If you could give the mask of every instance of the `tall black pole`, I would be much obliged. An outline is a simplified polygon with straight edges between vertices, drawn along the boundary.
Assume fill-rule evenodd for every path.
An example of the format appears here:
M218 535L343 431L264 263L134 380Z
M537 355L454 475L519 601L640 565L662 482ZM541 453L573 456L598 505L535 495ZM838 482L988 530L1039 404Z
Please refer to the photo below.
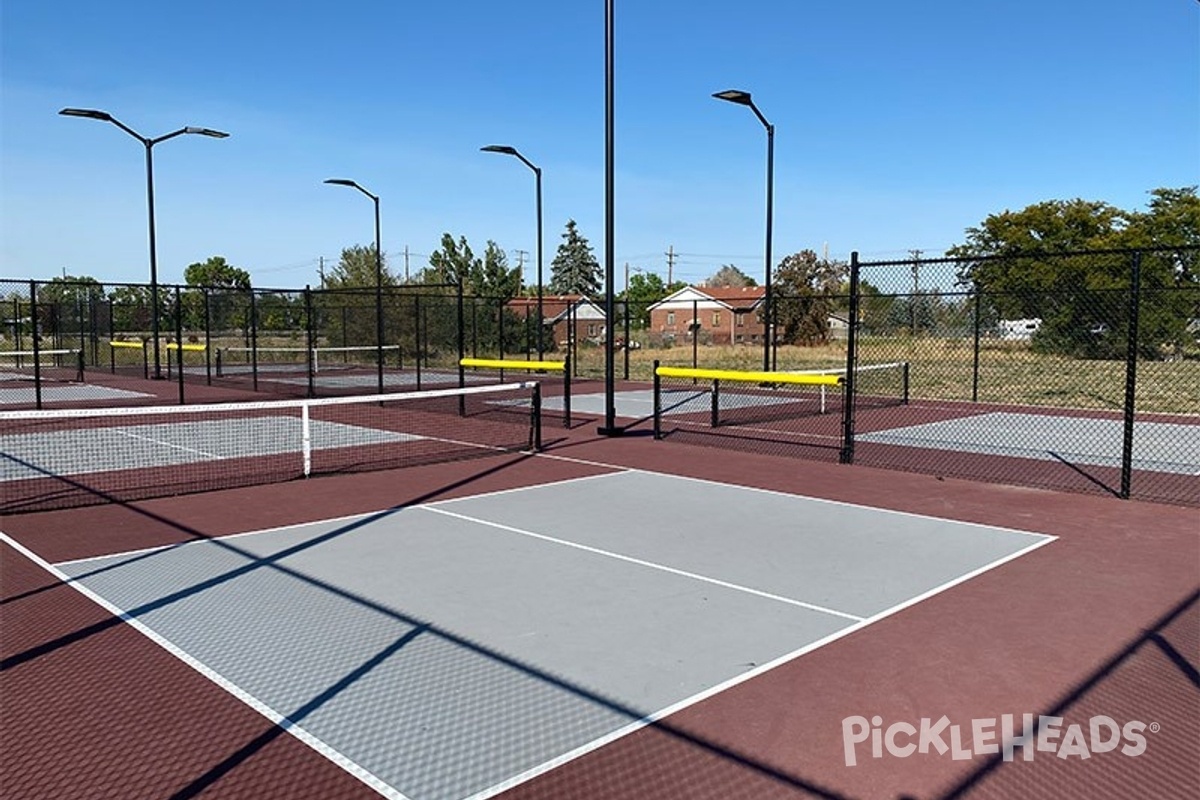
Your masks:
M774 139L775 129L773 124L766 123L768 145L767 152L767 189L766 212L765 277L765 289L767 308L767 326L768 332L764 352L764 371L771 371L774 360L772 357L775 351L775 329L776 315L775 304L772 292L772 274L773 270L772 255L774 156Z
M151 302L151 328L154 357L154 372L152 377L156 380L161 379L160 330L156 238L152 148L155 141L148 139L144 140L146 163L147 197L148 214Z
M489 145L481 148L482 151L510 155L518 159L534 172L536 185L537 275L537 285L538 341L537 346L538 360L542 360L544 356L543 327L544 323L543 288L543 215L542 192L542 170L511 145Z
M615 268L614 247L615 243L614 160L614 0L605 0L605 76L606 80L605 123L605 319L605 412L604 425L597 431L602 435L615 436L624 432L615 425L615 371L613 322L615 316L614 276Z
M540 168L534 167L536 182L537 239L536 246L537 270L537 324L536 328L538 361L543 360L544 356L544 333L543 328L545 320L543 302L543 214L542 191L542 172Z
M384 380L383 371L384 360L383 351L384 343L383 338L384 334L382 292L383 274L381 241L380 198L364 188L355 181L347 179L336 178L324 180L326 184L350 187L358 191L372 200L374 205L375 223L375 251L376 273L375 299L376 313L377 359L377 390L379 394L384 394Z
M774 351L775 327L775 304L772 295L772 252L774 157L774 139L775 129L754 103L750 93L740 90L726 90L712 95L717 99L749 107L767 131L767 178L766 233L764 282L765 293L763 371L770 371L772 366L772 355Z
M382 292L383 275L382 264L380 207L379 196L371 195L374 203L375 224L376 288L376 323L377 345L377 381L379 394L384 394L384 331Z
M60 115L93 119L112 123L142 143L146 154L147 197L149 228L151 307L152 317L151 321L152 335L154 343L154 379L162 379L161 370L158 285L153 180L152 147L159 143L186 134L193 134L207 136L213 138L228 138L228 133L207 128L188 126L158 137L150 138L142 135L118 120L107 112L93 109L67 108L60 110Z

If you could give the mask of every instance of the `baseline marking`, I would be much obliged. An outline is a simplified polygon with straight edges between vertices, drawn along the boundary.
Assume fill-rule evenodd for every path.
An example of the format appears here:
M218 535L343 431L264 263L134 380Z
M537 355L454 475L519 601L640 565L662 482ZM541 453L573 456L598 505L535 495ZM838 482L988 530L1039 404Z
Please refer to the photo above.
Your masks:
M6 544L55 577L124 622L207 679L327 759L343 769L382 796L391 800L412 800L395 788L260 700L226 679L120 608L76 581L22 545L7 534L0 530L0 543Z
M680 711L759 676L810 652L827 645L918 603L1055 541L1057 537L1047 536L1041 541L1035 542L1020 550L1003 557L865 619L808 644L740 675L736 676L603 736L551 760L468 797L463 800L486 800L559 767Z

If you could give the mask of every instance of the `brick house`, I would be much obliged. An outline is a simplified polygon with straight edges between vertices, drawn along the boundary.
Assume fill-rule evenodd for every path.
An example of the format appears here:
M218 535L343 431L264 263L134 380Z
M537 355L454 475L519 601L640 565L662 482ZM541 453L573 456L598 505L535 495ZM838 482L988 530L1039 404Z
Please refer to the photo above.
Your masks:
M650 319L650 334L661 337L665 341L691 342L693 336L698 336L702 343L721 344L762 343L764 334L764 324L758 315L766 296L764 287L700 287L688 286L676 291L648 308Z
M542 304L544 324L553 330L553 342L560 347L565 347L570 341L573 327L575 341L599 343L603 338L605 330L605 317L604 310L584 295L544 295ZM519 297L507 302L507 308L523 321L530 316L536 316L538 304L537 297Z

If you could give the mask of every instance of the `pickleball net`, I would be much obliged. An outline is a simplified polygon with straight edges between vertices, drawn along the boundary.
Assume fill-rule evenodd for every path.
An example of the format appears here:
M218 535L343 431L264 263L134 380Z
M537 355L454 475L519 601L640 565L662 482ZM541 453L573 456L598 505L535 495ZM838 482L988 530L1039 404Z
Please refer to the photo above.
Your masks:
M49 349L34 351L0 351L0 387L11 381L83 382L84 378L83 353L77 349Z
M280 482L315 476L399 468L541 448L540 389L536 383L515 383L368 396L151 408L119 408L0 412L0 513L18 513L135 500Z
M827 450L834 458L843 445L844 417L849 402L847 373L844 367L772 372L686 368L655 365L653 425L656 438L769 454L801 454L812 458L814 448ZM890 407L906 404L909 398L909 368L906 362L863 365L854 370L854 408L859 409Z

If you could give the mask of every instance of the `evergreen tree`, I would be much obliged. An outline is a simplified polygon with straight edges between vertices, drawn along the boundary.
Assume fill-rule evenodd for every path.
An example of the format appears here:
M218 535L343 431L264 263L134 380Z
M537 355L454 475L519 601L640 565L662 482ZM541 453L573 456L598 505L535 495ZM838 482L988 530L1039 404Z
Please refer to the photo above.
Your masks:
M722 265L722 267L705 281L705 285L709 287L730 287L734 288L753 287L757 286L756 281L732 264Z
M586 238L579 233L575 221L572 219L567 222L566 228L551 267L552 272L549 288L552 293L561 294L580 294L593 297L600 293L601 269Z

